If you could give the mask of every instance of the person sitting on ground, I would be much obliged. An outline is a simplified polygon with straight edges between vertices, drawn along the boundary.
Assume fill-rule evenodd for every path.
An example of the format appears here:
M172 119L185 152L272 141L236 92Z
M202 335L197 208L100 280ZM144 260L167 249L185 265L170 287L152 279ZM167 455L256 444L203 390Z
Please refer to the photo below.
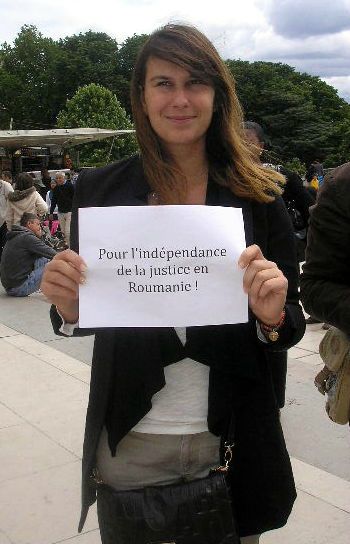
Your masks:
M65 174L61 172L57 172L55 176L56 186L53 190L53 194L51 199L50 214L50 220L52 220L54 211L57 204L58 210L58 216L60 227L65 239L66 244L69 248L70 240L70 228L72 207L74 192L74 188L71 182L65 179Z
M39 290L40 285L45 265L56 255L56 251L45 244L41 239L42 231L39 219L36 214L28 213L24 213L20 221L20 225L14 225L7 236L7 241L4 248L1 262L0 273L1 281L8 295L20 297L27 296Z
M16 178L16 189L8 196L8 206L6 220L8 230L11 230L12 226L16 224L19 224L22 216L25 212L41 216L45 215L48 210L47 205L35 188L33 178L27 173L20 173Z

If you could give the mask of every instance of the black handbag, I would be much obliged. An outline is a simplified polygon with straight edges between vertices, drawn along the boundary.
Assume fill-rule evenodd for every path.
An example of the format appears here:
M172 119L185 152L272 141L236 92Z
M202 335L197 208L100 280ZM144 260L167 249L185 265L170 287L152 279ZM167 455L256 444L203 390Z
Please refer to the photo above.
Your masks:
M105 484L95 475L98 500L98 513L102 543L107 544L239 544L240 542L233 514L231 497L225 478L232 456L233 441L229 440L225 445L225 464L210 471L208 476L200 479L161 486L152 486L134 490L117 491ZM230 430L233 428L231 421Z

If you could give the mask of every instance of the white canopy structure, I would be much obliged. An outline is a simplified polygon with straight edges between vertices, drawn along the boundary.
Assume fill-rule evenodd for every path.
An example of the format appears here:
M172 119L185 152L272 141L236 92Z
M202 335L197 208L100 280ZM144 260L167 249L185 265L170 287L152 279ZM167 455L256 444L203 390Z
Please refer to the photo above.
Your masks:
M96 128L76 128L72 129L61 129L39 130L0 130L0 147L13 151L23 147L47 147L60 146L65 148L77 145L100 140L125 134L131 134L135 132L134 130L116 130Z

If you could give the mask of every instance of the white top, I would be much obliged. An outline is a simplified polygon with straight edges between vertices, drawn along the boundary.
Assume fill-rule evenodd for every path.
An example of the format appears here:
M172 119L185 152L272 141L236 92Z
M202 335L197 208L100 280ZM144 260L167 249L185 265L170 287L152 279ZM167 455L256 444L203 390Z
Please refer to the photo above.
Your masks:
M32 213L41 216L47 213L48 209L46 203L42 198L38 192L35 190L28 193L26 197L20 200L14 201L8 201L6 220L8 230L10 230L14 224L19 224L22 216L24 212Z
M193 434L208 431L207 419L208 405L209 367L189 358L188 358L164 367L166 385L152 397L152 408L132 430L140 433L161 434ZM175 330L184 345L186 341L186 328L176 328Z
M193 434L208 431L207 419L208 407L209 367L189 358L187 358L163 368L166 382L164 387L152 397L152 408L132 430L136 432L154 434ZM58 312L63 321L60 331L64 334L70 336L79 323L71 324L65 323L60 313ZM186 340L186 328L174 328L184 346ZM257 321L257 336L264 343L268 343Z

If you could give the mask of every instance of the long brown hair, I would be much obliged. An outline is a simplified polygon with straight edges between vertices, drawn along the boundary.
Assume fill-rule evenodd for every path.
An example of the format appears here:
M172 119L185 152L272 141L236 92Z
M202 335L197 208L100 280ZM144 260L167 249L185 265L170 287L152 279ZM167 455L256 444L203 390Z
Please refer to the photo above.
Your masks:
M180 169L172 163L158 137L152 128L142 106L143 94L148 58L154 57L171 62L212 85L215 91L214 110L212 120L206 135L206 148L210 176L216 183L230 188L236 195L264 202L271 200L280 193L284 178L276 172L267 170L254 162L252 151L244 140L242 111L235 90L235 84L232 76L213 45L202 33L192 26L173 24L168 24L153 33L140 51L135 66L131 87L131 101L136 132L141 152L145 174L150 185L157 193L163 203L182 203L185 197L187 181Z

